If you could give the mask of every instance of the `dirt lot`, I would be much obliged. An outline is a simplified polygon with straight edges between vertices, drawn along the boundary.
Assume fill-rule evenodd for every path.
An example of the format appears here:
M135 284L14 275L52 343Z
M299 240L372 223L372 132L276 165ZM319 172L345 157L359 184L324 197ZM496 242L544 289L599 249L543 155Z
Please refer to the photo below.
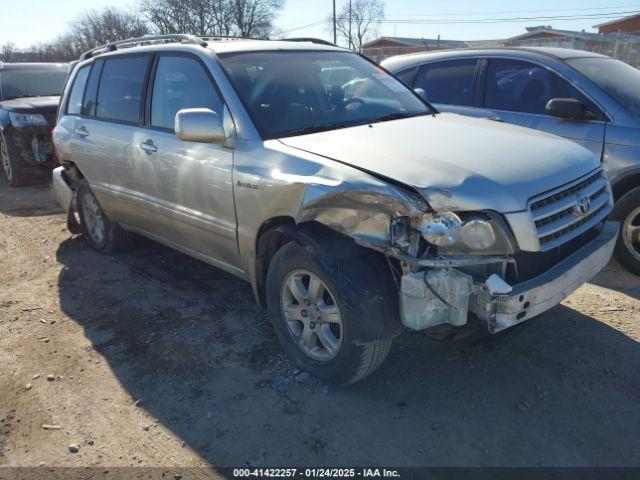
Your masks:
M0 466L100 466L383 465L387 466L540 465L619 466L640 465L640 281L614 264L561 305L513 334L486 339L482 334L454 342L440 342L416 333L399 338L384 366L366 382L345 389L330 388L301 374L282 356L264 312L254 304L249 285L229 275L152 242L143 242L135 252L111 257L92 252L79 237L71 236L48 187L11 190L2 182L0 196ZM76 454L68 450L72 442L80 447Z

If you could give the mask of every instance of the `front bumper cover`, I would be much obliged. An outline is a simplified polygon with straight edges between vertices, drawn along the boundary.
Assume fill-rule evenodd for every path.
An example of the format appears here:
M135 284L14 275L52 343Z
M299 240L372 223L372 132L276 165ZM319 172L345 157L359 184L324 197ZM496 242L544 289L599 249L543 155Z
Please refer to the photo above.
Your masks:
M598 237L543 274L513 287L512 291L505 295L491 295L487 292L481 292L471 299L469 309L479 317L486 320L490 333L496 333L542 313L558 304L583 284L591 279L605 267L610 259L617 239L618 223L608 221L604 225Z
M75 193L69 183L64 167L56 167L52 173L52 178L51 187L55 194L58 202L64 209L67 215L67 228L73 233L81 233L82 231L75 214Z
M72 201L74 196L74 193L70 185L68 184L64 167L58 167L53 170L51 187L55 194L58 202L64 209L67 214L71 208Z
M23 171L29 171L34 173L47 172L47 173L57 166L57 162L55 159L50 127L43 126L16 128L10 125L4 128L3 135L13 153L20 159Z

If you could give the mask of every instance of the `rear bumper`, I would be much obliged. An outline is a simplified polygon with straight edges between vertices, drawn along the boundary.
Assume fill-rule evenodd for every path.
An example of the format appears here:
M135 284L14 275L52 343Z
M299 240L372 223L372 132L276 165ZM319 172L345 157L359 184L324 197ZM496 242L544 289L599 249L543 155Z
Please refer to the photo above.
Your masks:
M64 208L66 213L69 213L74 195L74 193L67 181L64 167L56 167L52 173L52 182L51 184L59 204Z
M514 286L510 294L492 296L487 293L481 293L471 300L469 309L481 318L486 320L490 331L495 333L517 324L542 313L558 304L583 284L588 281L603 269L610 260L617 239L618 227L618 222L606 222L598 237L543 274L530 280Z

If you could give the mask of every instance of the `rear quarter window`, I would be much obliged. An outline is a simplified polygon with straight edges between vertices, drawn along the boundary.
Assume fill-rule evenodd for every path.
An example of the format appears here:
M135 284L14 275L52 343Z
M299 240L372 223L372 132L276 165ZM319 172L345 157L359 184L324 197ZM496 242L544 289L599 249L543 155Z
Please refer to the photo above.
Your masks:
M139 123L141 118L145 79L149 63L149 56L130 56L132 57L115 58L106 60L103 67L97 99L96 115L99 119L110 120L132 123Z
M90 69L90 64L79 69L75 77L73 85L70 92L67 107L67 114L72 115L79 115L82 109L83 97Z
M82 106L82 116L95 116L96 112L96 100L102 67L105 62L98 60L92 66L88 79Z

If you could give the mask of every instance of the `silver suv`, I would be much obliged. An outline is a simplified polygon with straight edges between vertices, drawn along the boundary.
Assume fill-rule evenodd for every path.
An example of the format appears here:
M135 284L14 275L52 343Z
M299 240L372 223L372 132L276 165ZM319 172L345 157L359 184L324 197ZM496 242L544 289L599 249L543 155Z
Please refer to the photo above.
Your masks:
M88 243L99 252L112 253L132 247L136 233L148 237L250 281L257 301L270 309L275 332L287 354L302 368L326 380L347 385L365 377L383 362L394 338L404 329L423 330L440 324L464 325L470 312L486 322L490 332L497 332L547 311L606 265L616 242L617 224L605 221L613 206L608 179L592 153L570 141L532 130L437 111L394 77L356 53L315 42L230 40L181 35L127 40L86 53L65 90L53 139L62 167L54 171L54 188L61 203L67 210L70 229L82 231Z

